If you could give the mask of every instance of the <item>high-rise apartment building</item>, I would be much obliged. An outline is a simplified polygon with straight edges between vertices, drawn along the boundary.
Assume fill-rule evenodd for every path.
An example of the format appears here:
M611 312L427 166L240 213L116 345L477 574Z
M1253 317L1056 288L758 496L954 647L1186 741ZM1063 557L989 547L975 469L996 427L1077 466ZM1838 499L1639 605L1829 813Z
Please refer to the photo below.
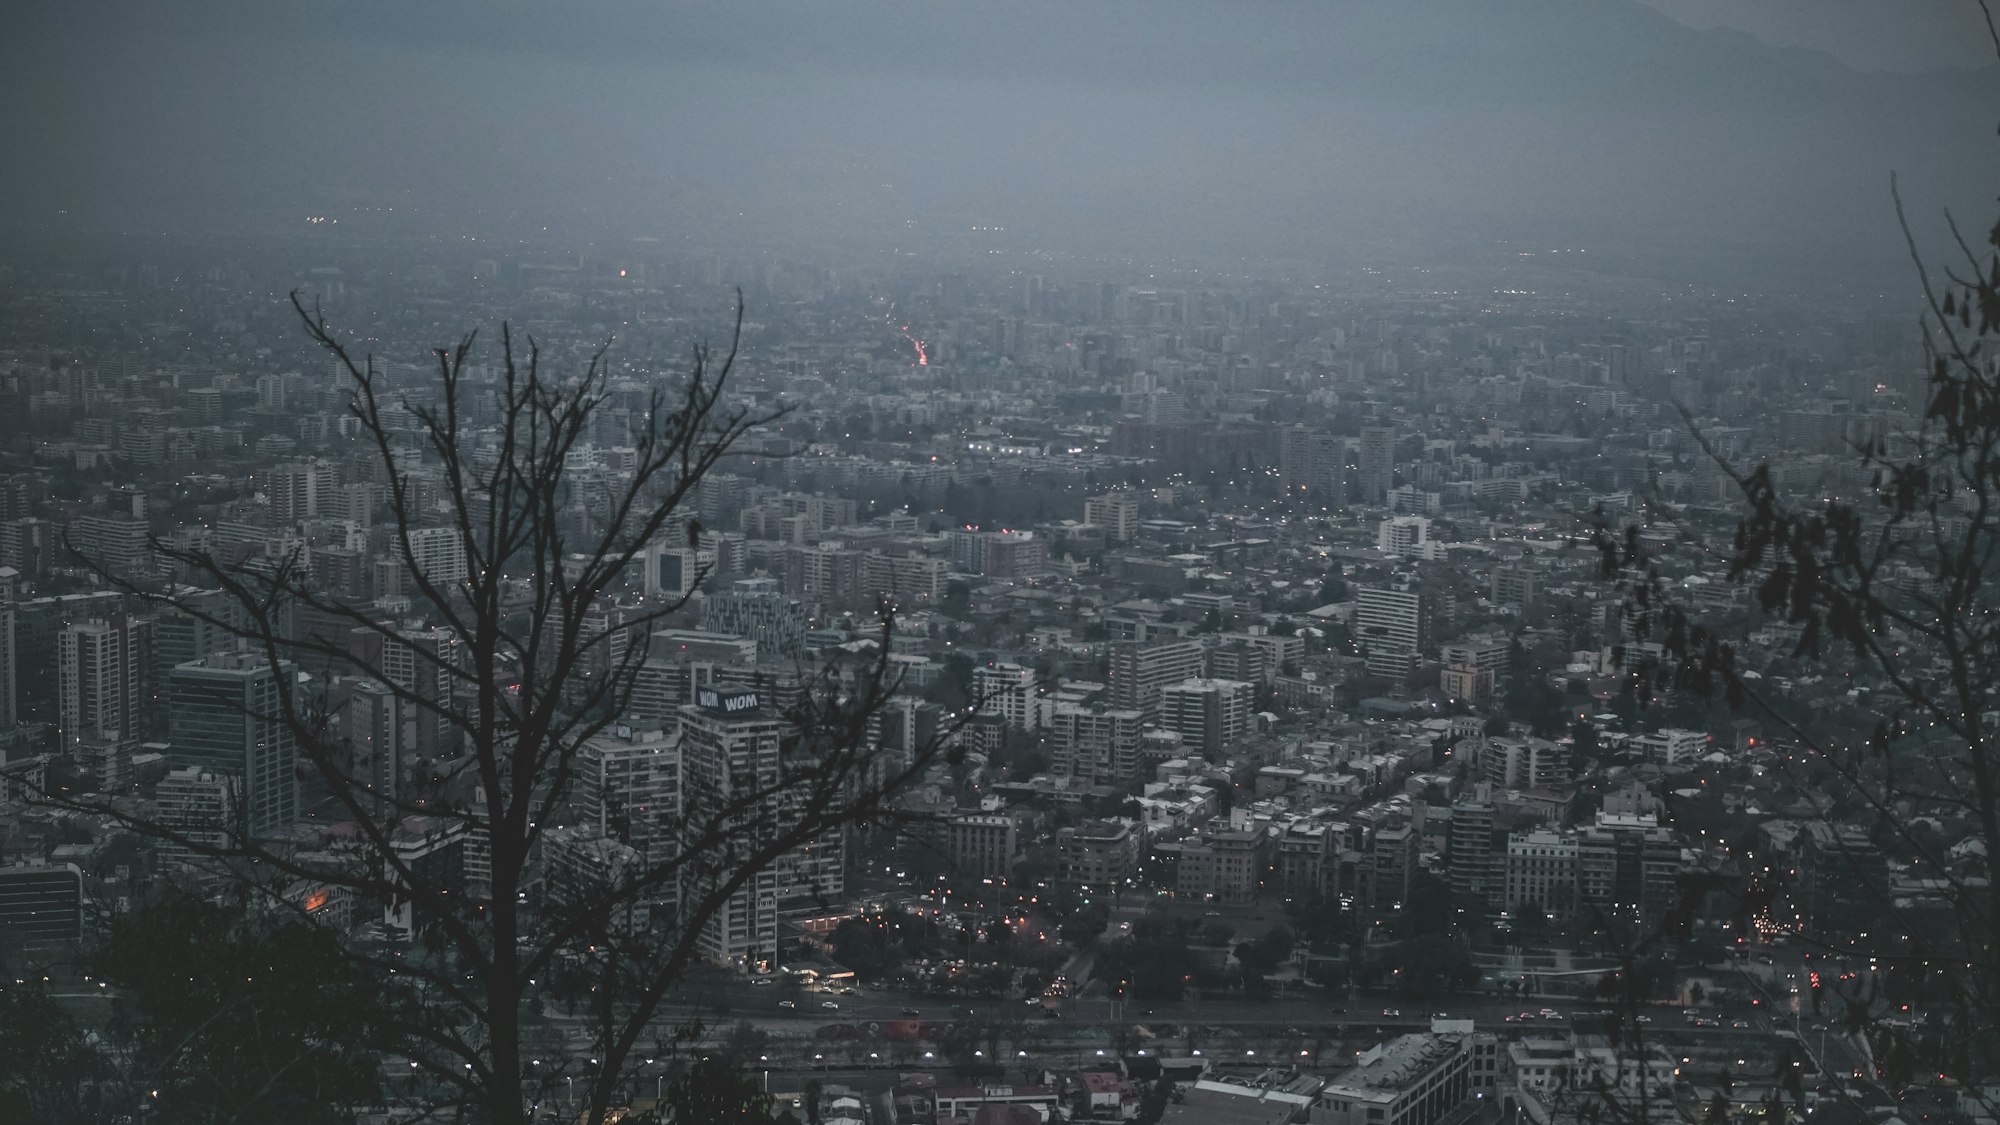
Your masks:
M1197 639L1175 639L1151 643L1121 643L1113 648L1110 671L1110 701L1113 707L1138 711L1147 716L1157 714L1161 690L1167 686L1203 675L1204 647Z
M460 749L464 725L451 719L449 712L458 689L456 669L461 668L466 657L458 637L451 629L405 627L386 638L373 628L356 629L355 639L382 680L408 694L403 707L404 753L412 758L431 759L454 756Z
M80 517L71 524L70 534L77 550L94 565L120 577L143 575L152 571L154 559L148 539L150 529L145 520L113 512L109 514L93 514Z
M977 667L974 674L974 690L979 712L1000 717L1019 730L1034 730L1039 724L1040 713L1037 705L1036 674L1034 669L1011 663L1002 662Z
M951 548L953 564L966 573L980 574L998 580L1013 580L1045 572L1048 560L1048 542L1029 531L1001 530L993 531L971 530L953 530L947 537Z
M1365 666L1371 674L1396 678L1406 675L1417 666L1429 639L1428 608L1422 588L1413 581L1386 586L1358 588L1353 633L1365 651Z
M411 529L407 532L416 571L431 583L450 583L467 578L468 570L464 541L457 527L422 527Z
M1179 734L1186 745L1208 756L1217 754L1250 733L1255 693L1254 684L1235 680L1194 678L1164 687L1161 692L1159 721L1162 726Z
M1378 524L1377 549L1387 554L1403 558L1435 558L1442 546L1431 539L1430 532L1432 521L1427 517L1416 515L1398 515L1382 521Z
M950 568L947 559L916 554L895 554L868 552L862 556L860 582L864 607L871 607L884 598L905 609L936 604L946 593Z
M1477 751L1485 778L1498 786L1514 788L1550 788L1568 783L1571 776L1569 748L1549 740L1532 737L1491 737L1483 740Z
M1137 495L1129 491L1116 491L1086 499L1083 522L1103 528L1110 539L1117 542L1128 542L1137 535L1139 508Z
M392 687L374 680L346 680L337 689L341 700L337 714L349 750L351 775L372 795L371 804L375 817L393 818L401 793L406 743L405 711L415 706L398 695Z
M1592 824L1579 830L1579 898L1608 913L1626 911L1642 917L1659 918L1679 901L1677 883L1682 865L1680 841L1673 829L1659 825L1656 815L1623 815L1599 812Z
M577 758L577 795L588 824L599 834L631 847L648 870L667 863L675 856L682 815L682 750L679 734L656 726L642 729L623 724L584 743ZM670 910L678 904L678 879L657 884L644 897L649 903Z
M1370 842L1369 862L1370 868L1367 890L1369 905L1378 910L1395 909L1407 900L1410 884L1416 870L1421 841L1421 835L1409 824L1392 824L1378 829Z
M1361 432L1359 451L1359 491L1361 501L1366 504L1383 504L1386 500L1388 491L1394 486L1397 431L1392 427L1364 427Z
M1538 593L1537 573L1530 568L1519 566L1495 568L1491 583L1491 600L1497 605L1513 607L1524 611L1535 606Z
M128 767L131 754L142 738L151 692L147 621L121 614L107 619L91 619L70 624L61 633L58 644L59 678L58 725L64 750L90 763L105 791L117 792L129 784Z
M1344 502L1349 477L1347 470L1348 439L1295 424L1279 432L1279 467L1280 477L1287 491L1321 497L1330 503Z
M1138 710L1065 704L1055 707L1047 736L1055 775L1086 785L1126 786L1137 779L1144 717Z
M12 602L0 601L0 730L10 729L19 722L18 690L15 637L16 609Z
M717 825L737 842L734 854L767 842L796 823L801 811L791 797L771 796L751 801L745 808L731 806L780 782L783 743L796 732L793 724L763 706L758 692L702 688L695 703L681 707L682 762L687 831L700 834ZM745 880L702 927L697 946L704 957L721 964L752 965L770 961L778 955L778 913L783 899L805 896L838 897L843 891L844 835L833 832L794 851ZM732 854L710 853L691 858L682 891L684 900L698 900L731 875Z
M291 662L281 662L276 669L260 655L251 653L219 653L175 667L169 678L171 764L238 779L245 830L253 837L284 832L298 820L297 747L290 727L283 721L280 677L296 675Z
M324 462L291 462L274 466L257 482L265 496L272 524L279 527L290 527L301 521L332 516L336 507L345 505L336 503L337 478L332 466Z
M189 767L169 771L155 788L154 796L157 820L174 838L158 841L157 856L162 865L169 869L199 864L203 848L221 849L228 846L237 811L236 778Z
M1447 843L1451 886L1454 898L1463 903L1482 903L1497 907L1504 899L1504 844L1497 843L1495 835L1496 818L1494 806L1483 802L1461 801L1453 805Z

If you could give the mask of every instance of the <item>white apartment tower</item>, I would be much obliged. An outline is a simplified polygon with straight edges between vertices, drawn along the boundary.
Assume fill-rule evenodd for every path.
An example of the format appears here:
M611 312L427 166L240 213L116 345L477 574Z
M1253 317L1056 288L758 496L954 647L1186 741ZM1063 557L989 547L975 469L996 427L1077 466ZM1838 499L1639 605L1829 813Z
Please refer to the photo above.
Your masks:
M1366 652L1366 667L1371 674L1395 678L1407 675L1420 661L1427 636L1424 595L1416 583L1399 583L1391 586L1359 588L1354 616L1354 633Z
M683 901L698 900L727 877L743 851L779 835L802 814L794 800L772 795L732 811L731 803L779 784L784 742L797 730L791 722L764 708L755 690L723 690L702 687L695 703L680 708L686 832L703 833L716 824L734 837L734 854L705 853L691 860L682 888ZM844 892L844 835L833 832L794 851L746 880L703 926L697 945L703 956L715 963L750 967L776 959L779 909L782 900L804 896L837 897Z
M1000 716L1009 724L1021 730L1034 730L1039 724L1039 709L1037 705L1036 674L1034 670L1017 664L1003 662L978 667L973 678L979 713Z

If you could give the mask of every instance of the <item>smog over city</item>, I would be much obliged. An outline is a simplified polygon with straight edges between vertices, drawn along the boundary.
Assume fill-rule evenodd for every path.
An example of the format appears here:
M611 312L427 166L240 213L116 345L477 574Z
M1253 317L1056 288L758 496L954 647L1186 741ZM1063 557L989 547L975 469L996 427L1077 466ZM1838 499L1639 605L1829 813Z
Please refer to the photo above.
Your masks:
M856 0L16 1L0 24L0 1123L770 1125L1984 1125L2000 1112L2000 512L2000 29L1984 0Z

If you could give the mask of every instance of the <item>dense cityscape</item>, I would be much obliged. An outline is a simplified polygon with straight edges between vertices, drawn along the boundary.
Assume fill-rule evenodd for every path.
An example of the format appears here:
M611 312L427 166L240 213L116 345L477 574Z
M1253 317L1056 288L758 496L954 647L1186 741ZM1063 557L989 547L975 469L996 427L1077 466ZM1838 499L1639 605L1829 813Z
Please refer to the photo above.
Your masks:
M854 21L772 5L642 15L609 3L453 23L461 8L133 13L122 27L38 11L0 68L54 108L0 98L20 171L0 179L0 1121L56 1125L1070 1125L1991 1125L2000 1115L2000 605L1999 226L1953 206L1996 165L1960 127L1997 72L1985 47L1924 63L1965 19L1869 24L1875 0L1828 0L1824 32L1785 34L1783 10L1701 19L1692 0L1463 6L1442 30L1361 2L1231 14L1192 5L1019 16L856 4ZM1866 203L1829 169L1876 169L1912 172ZM336 87L322 121L282 115Z
M1886 894L1919 926L1948 927L1951 883L1874 832L1866 804L1798 750L1789 723L1826 738L1865 728L1870 682L1814 671L1725 560L1734 485L1680 419L1734 461L1771 461L1786 493L1857 487L1845 444L1907 425L1918 339L1889 309L1810 313L1746 295L1614 286L1534 255L1503 271L1363 269L1306 284L1198 272L1128 276L1085 261L942 275L631 248L391 266L384 247L301 242L317 265L272 287L243 262L4 274L9 451L0 557L8 585L6 915L16 955L82 1021L105 996L66 970L80 941L166 889L221 885L197 854L132 830L129 816L221 833L224 819L311 851L352 832L280 729L246 729L244 699L294 668L155 596L199 577L150 545L242 560L292 558L415 650L449 651L455 638L415 597L374 447L357 440L350 378L307 340L282 286L299 285L336 324L368 325L389 388L425 387L424 342L506 310L559 363L612 339L607 408L569 456L574 536L592 533L592 489L631 464L626 412L699 336L727 331L736 277L747 309L732 397L783 413L704 479L594 611L608 631L663 600L678 607L621 643L646 649L625 714L591 742L540 846L534 895L607 879L664 844L707 768L768 734L815 675L864 669L880 652L879 605L896 606L887 655L899 682L868 737L890 759L938 736L953 748L895 800L909 821L831 834L740 891L700 936L704 973L668 1002L746 1040L781 1097L844 1089L876 1120L956 1120L989 1103L1128 1117L1161 1067L1196 1082L1163 1120L1292 1119L1351 1121L1440 1077L1458 1092L1410 1121L1430 1125L1470 1097L1548 1117L1551 1068L1613 1065L1604 981L1635 934L1660 933L1643 1005L1648 1094L1695 1114L1716 1097L1758 1112L1788 1062L1811 1068L1811 1109L1852 1083L1861 1098L1930 1105L1925 1082L1890 1093L1842 1005L1923 1006L1918 980L1822 994L1904 951L1866 904ZM1761 717L1687 694L1642 700L1619 656L1635 642L1593 536L1638 520L1648 503L1672 587L1729 631L1778 711ZM453 690L411 656L398 684L331 675L343 736L370 748L383 784L407 797L461 755L463 734L398 695ZM407 909L298 880L279 899L355 941L406 946L422 924ZM480 897L480 843L462 824L404 818L396 842ZM409 503L413 557L432 582L464 578L467 560L449 512L419 491ZM542 1051L589 1058L589 1030L555 983L534 998ZM1945 802L1915 808L1963 875L1984 869L1977 826ZM89 815L36 799L77 787L114 799L127 816ZM437 482L412 420L394 429L417 489ZM283 639L353 627L300 610Z

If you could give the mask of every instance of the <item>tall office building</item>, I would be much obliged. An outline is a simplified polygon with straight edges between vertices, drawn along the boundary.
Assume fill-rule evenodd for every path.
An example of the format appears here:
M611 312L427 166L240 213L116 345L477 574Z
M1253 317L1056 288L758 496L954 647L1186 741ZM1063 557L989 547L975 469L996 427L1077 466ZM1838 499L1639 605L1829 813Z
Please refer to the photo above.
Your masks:
M1383 504L1389 490L1394 486L1396 431L1393 427L1364 427L1361 433L1359 453L1359 472L1360 500L1366 504Z
M703 631L748 637L756 641L758 653L787 661L798 658L803 652L806 627L806 612L802 604L778 590L775 580L767 578L738 580L729 590L705 592L700 603L700 626Z
M732 845L726 850L710 849L690 861L682 887L683 902L701 899L727 878L746 851L766 844L797 822L801 812L794 799L775 795L753 800L746 807L732 808L733 803L779 784L784 743L795 734L795 725L763 706L757 691L701 688L696 702L680 708L686 832L703 833L715 825L726 831ZM836 831L793 851L745 880L704 924L696 944L703 956L716 963L752 966L776 958L780 901L810 895L838 895L843 888L844 837Z
M155 685L164 686L173 667L219 652L243 647L237 633L217 622L247 624L247 617L240 603L221 590L187 595L188 609L175 606L164 607L153 615L150 638L152 679ZM158 725L164 730L165 722L162 714Z
M1424 592L1418 583L1406 581L1379 587L1359 587L1352 631L1366 652L1365 665L1370 674L1395 678L1406 675L1417 666L1429 641L1429 617Z
M280 833L298 820L297 748L290 729L281 718L280 676L296 675L293 664L283 661L275 668L259 654L217 653L176 667L169 676L171 764L239 779L245 831L253 837Z
M688 595L716 569L716 551L672 546L655 542L641 555L641 562L644 567L642 587L649 597L675 598Z
M1137 710L1149 717L1157 714L1161 690L1169 685L1202 675L1205 649L1198 639L1173 639L1150 644L1122 643L1113 649L1110 671L1110 702L1115 708Z
M147 648L148 622L122 614L108 619L90 619L65 626L58 643L58 721L63 750L88 763L106 792L120 792L129 782L129 763L132 752L141 740L150 696L150 669Z

